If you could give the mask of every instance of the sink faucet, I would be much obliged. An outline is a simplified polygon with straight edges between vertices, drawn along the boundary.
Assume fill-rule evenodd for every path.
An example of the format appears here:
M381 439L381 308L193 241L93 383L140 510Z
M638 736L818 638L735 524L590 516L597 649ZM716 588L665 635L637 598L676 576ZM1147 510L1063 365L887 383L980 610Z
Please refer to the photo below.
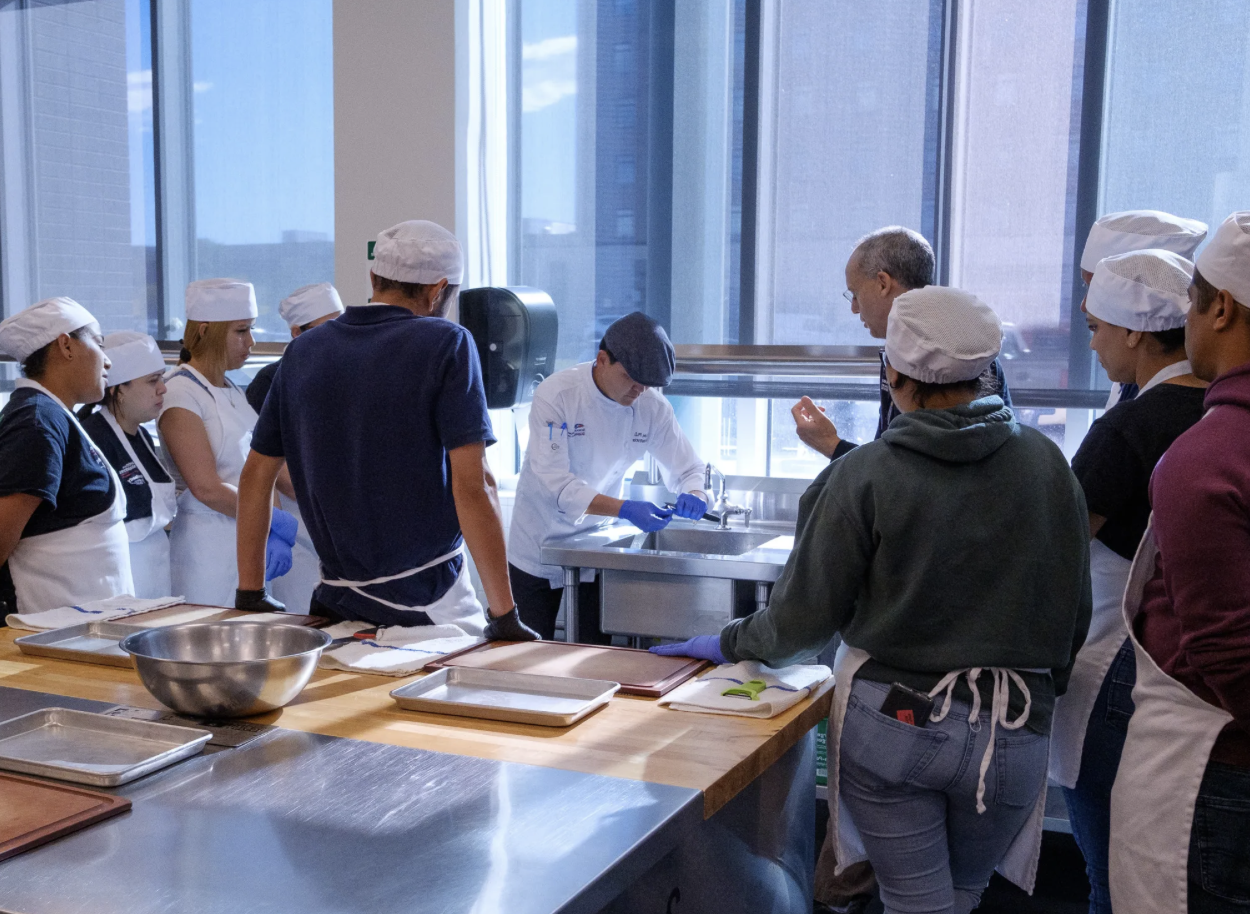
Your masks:
M719 516L719 529L727 530L730 516L742 516L744 528L749 528L752 509L732 504L728 500L726 496L726 478L723 472L708 462L705 467L704 486L704 491L711 494L713 472L720 476L719 486L716 500L711 510Z

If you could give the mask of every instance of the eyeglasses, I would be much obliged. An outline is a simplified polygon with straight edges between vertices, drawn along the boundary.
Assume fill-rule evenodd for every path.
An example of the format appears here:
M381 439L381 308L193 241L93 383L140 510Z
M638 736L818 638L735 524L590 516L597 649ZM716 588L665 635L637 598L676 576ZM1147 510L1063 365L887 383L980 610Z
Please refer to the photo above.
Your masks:
M843 298L852 304L856 299L855 293L848 289L842 293Z

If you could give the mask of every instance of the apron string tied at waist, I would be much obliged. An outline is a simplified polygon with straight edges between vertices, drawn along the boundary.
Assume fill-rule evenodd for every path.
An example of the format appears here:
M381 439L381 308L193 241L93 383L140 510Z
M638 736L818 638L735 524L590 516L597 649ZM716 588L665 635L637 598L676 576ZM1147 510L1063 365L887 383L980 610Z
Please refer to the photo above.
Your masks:
M930 718L935 723L945 719L951 708L954 688L960 676L964 676L972 695L972 702L968 720L970 730L976 732L980 729L981 694L975 683L982 672L989 672L993 679L992 701L989 715L991 727L988 743L980 765L976 801L977 813L982 814L987 810L984 801L986 773L991 762L995 746L996 729L999 725L1008 730L1018 730L1028 722L1031 705L1031 694L1023 679L1015 670L1002 668L971 668L949 672L929 691L929 696L935 698L941 693L945 693L941 709ZM1025 699L1023 710L1016 720L1009 720L1009 691L1011 681L1017 685Z
M364 581L357 581L333 579L325 579L323 570L321 583L329 586L346 588L372 601L396 610L405 611L421 610L424 608L398 604L364 592L362 588L407 578L444 564L460 555L464 552L465 546L463 541L460 546L450 552L420 566L391 575Z

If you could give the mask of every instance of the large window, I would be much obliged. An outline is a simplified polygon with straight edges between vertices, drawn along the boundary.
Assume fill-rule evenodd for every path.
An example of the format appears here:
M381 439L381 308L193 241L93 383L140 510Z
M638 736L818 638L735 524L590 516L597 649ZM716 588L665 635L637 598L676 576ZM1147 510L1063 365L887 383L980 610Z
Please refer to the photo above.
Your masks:
M48 296L70 295L94 312L105 330L139 329L161 338L179 337L183 324L183 287L195 277L230 276L254 282L261 311L259 338L288 338L275 309L283 296L302 284L333 279L333 191L332 0L9 0L0 3L0 302L8 315Z
M0 3L0 295L7 315L47 296L66 295L83 302L107 329L134 328L156 332L155 188L153 154L151 24L149 3L138 0L95 0L71 3Z
M232 277L253 282L260 308L257 338L289 339L289 331L276 312L279 301L299 286L334 279L332 0L192 0L190 14L192 91L194 100L195 278Z

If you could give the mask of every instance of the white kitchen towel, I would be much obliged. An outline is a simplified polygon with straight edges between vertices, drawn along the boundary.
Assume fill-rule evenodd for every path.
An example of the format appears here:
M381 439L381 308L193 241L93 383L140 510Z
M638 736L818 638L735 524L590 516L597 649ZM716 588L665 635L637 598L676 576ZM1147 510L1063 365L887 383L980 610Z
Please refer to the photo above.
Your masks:
M451 624L409 627L383 627L370 639L352 640L326 650L318 663L321 668L399 677L419 672L431 659L475 644L480 640L465 633L462 628ZM344 622L323 629L334 638L345 638L372 627L366 623Z
M825 665L796 665L775 669L753 660L721 665L697 679L687 682L660 699L659 704L676 710L762 718L771 718L783 712L808 696L813 689L833 674ZM725 690L754 679L762 680L768 684L756 700L722 695Z
M7 615L5 621L10 628L31 631L45 631L62 628L89 622L110 621L182 603L185 599L181 596L146 599L125 595L116 597L85 603L78 606L61 607L35 613Z

